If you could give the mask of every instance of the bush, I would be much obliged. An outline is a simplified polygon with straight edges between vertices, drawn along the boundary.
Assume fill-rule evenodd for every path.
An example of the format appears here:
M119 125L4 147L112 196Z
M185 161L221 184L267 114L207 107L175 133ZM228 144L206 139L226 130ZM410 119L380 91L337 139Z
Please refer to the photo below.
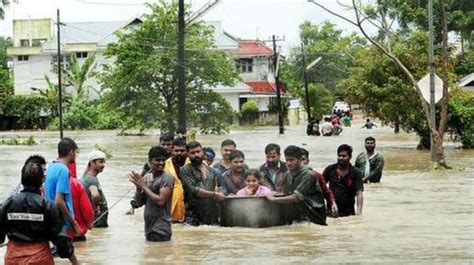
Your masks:
M470 91L465 91L457 89L452 92L449 104L449 108L450 118L448 123L448 127L449 126L456 129L461 136L461 141L464 148L474 148L474 92Z
M12 127L12 129L33 129L41 127L41 118L49 110L49 106L47 102L44 98L38 97L32 96L34 97L12 95L8 95L1 98L0 106L1 106L0 112L6 117L15 117L15 123Z
M259 110L257 103L254 101L250 101L252 100L245 102L242 106L241 110L241 114L242 116L258 114Z

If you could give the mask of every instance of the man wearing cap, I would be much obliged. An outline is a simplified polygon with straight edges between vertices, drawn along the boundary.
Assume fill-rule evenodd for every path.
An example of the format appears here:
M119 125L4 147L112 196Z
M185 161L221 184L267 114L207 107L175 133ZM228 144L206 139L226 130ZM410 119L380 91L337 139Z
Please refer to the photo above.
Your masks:
M98 179L96 176L104 170L105 164L106 155L102 151L95 150L88 154L88 164L81 180L86 190L90 200L93 206L95 216L93 226L96 227L108 227L108 211L107 202Z

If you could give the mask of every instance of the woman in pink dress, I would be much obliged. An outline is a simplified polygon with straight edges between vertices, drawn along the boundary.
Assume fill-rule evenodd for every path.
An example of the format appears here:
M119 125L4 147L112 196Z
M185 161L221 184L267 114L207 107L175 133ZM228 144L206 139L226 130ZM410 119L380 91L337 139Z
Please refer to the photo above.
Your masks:
M260 185L261 178L262 178L260 173L256 170L252 169L247 171L244 175L244 180L246 184L246 187L238 191L236 195L240 197L247 197L251 196L251 197L272 195L270 194L274 193L269 189L266 187L262 185Z

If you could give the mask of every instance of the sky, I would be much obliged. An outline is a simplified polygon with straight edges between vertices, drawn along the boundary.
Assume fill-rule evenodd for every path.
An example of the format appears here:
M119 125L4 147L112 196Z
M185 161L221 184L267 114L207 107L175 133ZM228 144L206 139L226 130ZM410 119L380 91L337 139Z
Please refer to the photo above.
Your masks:
M319 23L328 20L335 24L347 34L358 30L354 26L327 13L315 5L304 0L222 0L219 4L206 13L201 19L211 21L221 21L225 31L237 37L244 39L253 39L268 40L273 34L285 40L278 43L285 52L291 47L299 46L298 27L303 21L308 20L314 23ZM5 8L5 19L0 22L0 36L12 36L12 19L43 18L56 18L56 9L60 9L62 21L67 22L104 21L125 21L149 11L142 3L154 1L132 0L11 0L10 6ZM349 18L353 18L353 12L344 8L337 4L336 0L319 0L320 3L324 3L326 7ZM206 0L185 0L185 4L190 4L192 10L196 10L209 1ZM348 3L348 0L341 0L338 2Z

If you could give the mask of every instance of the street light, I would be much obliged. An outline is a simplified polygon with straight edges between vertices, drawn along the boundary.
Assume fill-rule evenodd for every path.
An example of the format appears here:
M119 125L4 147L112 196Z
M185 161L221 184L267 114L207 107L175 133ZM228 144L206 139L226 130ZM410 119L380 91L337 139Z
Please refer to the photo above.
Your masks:
M308 86L307 71L308 71L321 61L322 57L319 57L315 60L305 67L305 53L303 43L302 46L302 52L303 72L304 83L305 91L306 103L306 107L308 119L309 122L311 119L310 104L309 97Z

